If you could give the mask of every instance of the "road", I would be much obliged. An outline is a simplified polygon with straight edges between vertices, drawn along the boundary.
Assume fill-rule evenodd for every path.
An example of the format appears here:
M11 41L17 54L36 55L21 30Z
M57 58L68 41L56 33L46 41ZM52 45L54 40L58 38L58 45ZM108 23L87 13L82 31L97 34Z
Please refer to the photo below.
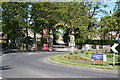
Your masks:
M15 53L7 54L2 56L2 66L3 68L2 73L2 77L11 78L118 78L118 71L106 70L93 69L89 68L82 67L76 68L78 67L64 65L51 63L46 60L47 58L48 57L54 55L66 53L67 52L23 52L21 53Z

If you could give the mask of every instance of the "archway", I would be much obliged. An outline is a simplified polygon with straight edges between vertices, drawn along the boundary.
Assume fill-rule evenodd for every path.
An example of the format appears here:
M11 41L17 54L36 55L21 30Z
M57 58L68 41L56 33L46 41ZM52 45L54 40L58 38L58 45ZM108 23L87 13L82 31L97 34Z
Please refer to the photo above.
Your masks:
M43 43L43 50L47 50L52 51L53 49L53 44L57 44L55 43L60 44L65 44L62 38L62 37L64 33L63 32L63 27L64 29L67 25L63 23L58 23L54 25L53 25L51 29L49 31L49 37L46 38L44 37L45 35L42 37L45 39L49 38L48 39L47 45L46 43ZM45 42L44 40L43 42ZM59 32L59 33L58 34L58 32ZM56 39L57 39L57 40L56 41Z
M63 36L65 32L65 29L66 27L64 23L59 23L55 25L53 31L54 40L53 38L53 44L65 44L63 40Z

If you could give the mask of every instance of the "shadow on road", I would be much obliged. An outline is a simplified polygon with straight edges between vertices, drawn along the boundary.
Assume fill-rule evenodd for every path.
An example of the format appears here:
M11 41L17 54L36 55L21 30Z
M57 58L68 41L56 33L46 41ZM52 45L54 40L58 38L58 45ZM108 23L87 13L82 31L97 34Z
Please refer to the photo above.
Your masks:
M9 65L3 65L5 66L0 66L0 70L6 70L11 69L13 68Z

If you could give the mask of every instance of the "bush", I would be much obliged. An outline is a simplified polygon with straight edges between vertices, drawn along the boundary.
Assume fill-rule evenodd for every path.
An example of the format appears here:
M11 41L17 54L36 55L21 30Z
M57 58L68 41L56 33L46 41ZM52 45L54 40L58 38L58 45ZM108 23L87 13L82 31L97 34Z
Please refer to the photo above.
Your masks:
M82 51L81 49L81 53L84 53L83 49Z
M87 44L100 45L111 45L115 43L119 43L118 42L117 40L87 40L83 42L79 41L77 41L76 44Z
M115 43L119 43L118 42L117 40L90 40L88 41L87 39L86 43L97 45L111 45Z
M88 54L88 52L84 53L87 54Z
M73 55L73 53L70 53L70 55Z

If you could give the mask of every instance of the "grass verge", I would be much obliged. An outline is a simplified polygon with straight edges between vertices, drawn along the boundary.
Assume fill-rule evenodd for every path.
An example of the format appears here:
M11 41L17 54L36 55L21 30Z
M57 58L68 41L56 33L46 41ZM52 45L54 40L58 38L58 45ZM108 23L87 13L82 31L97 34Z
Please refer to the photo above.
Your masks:
M103 66L103 62L96 62L94 66L92 63L88 62L77 61L64 58L64 56L81 56L85 58L90 59L91 54L84 54L82 53L70 55L68 52L68 54L64 54L56 55L49 57L49 60L53 60L52 61L61 63L66 64L78 66L88 67L93 68L107 69L112 70L118 70L119 65L113 66L112 67L112 63L111 60L112 62L111 58L106 58L108 59L106 63L106 67L104 64ZM117 62L116 61L116 63L117 63Z

